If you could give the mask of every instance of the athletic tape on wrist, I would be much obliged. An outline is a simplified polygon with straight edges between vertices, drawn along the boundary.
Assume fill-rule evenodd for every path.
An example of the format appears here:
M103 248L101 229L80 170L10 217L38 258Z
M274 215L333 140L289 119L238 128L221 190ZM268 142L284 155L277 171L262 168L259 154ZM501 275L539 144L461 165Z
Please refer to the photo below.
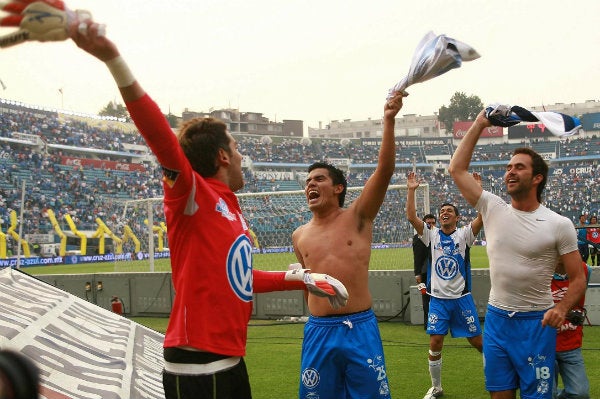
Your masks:
M133 84L136 80L128 66L123 58L119 54L119 56L113 59L106 62L105 63L112 75L119 88L127 87Z

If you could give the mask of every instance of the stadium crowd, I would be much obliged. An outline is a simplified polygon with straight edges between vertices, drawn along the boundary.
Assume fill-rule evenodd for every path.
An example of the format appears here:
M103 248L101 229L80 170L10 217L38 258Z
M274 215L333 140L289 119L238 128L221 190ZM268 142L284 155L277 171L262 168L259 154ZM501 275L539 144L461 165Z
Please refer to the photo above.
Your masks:
M3 103L0 105L0 217L2 233L9 229L11 211L20 211L22 182L26 181L23 234L51 232L53 228L46 209L52 209L64 231L70 230L63 217L68 214L80 230L93 231L97 229L96 218L102 219L118 236L126 223L138 237L146 237L146 210L139 205L128 205L128 211L124 213L125 201L162 197L161 175L134 126L123 122L103 121L90 117L70 117L54 112ZM596 135L558 141L534 140L526 142L478 145L475 150L473 168L482 175L485 188L502 196L504 166L500 161L507 159L515 147L530 146L540 153L554 153L557 157L550 161L550 173L545 199L547 207L560 212L575 222L580 214L598 215L600 207L600 138ZM379 145L374 139L317 139L250 136L234 134L243 155L271 171L284 171L288 174L279 179L257 173L252 166L244 169L246 185L242 192L271 192L301 189L306 166L315 160L350 159L348 177L349 187L362 186L372 171L377 157ZM417 164L417 174L429 187L430 208L435 209L444 202L457 203L467 221L475 217L475 211L467 205L445 171L427 162L427 157L433 155L451 156L455 148L452 138L436 138L434 142L426 139L399 140L396 162L399 166L390 184L405 184L407 172ZM248 204L247 217L262 246L287 246L292 231L310 218L310 211L301 205L287 206L274 195ZM412 229L404 217L405 193L390 193L377 219L374 242L408 241L412 234ZM138 163L139 168L125 168L65 161L76 159L91 159L124 164ZM164 220L159 201L153 210L155 223ZM7 236L9 247L15 243Z

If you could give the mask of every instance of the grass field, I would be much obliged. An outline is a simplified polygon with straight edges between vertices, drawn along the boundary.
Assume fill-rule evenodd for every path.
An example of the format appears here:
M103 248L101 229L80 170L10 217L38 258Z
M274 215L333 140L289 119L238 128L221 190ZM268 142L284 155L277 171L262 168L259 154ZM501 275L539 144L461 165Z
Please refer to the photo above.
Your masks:
M246 357L255 399L278 399L297 398L300 356L304 324L281 323L272 321L252 320L250 324ZM430 385L427 361L428 339L422 327L398 322L380 322L380 328L384 346L388 376L393 398L422 398ZM481 355L467 344L466 340L446 338L443 354L444 358L442 379L445 392L444 399L477 399L490 397L484 387ZM66 265L39 267L28 267L23 270L30 274L54 274L105 273L119 271L142 272L149 271L148 261L134 261L83 265ZM600 398L600 327L587 326L585 330L583 350L591 386L591 398ZM412 253L410 248L376 250L372 252L371 270L395 270L412 269ZM281 270L296 261L292 253L254 255L254 267L263 270ZM488 268L488 261L485 247L476 246L471 252L473 268ZM165 332L167 322L166 318L133 318L133 320L160 332ZM155 271L170 271L169 259L162 259L155 262Z
M22 269L31 275L42 274L78 274L124 272L149 272L149 262L145 261L113 262L86 264L42 266L30 267ZM372 251L371 260L371 270L412 270L412 248L395 248L393 249L377 249ZM255 268L263 270L286 270L288 264L297 262L294 253L275 253L271 254L253 254L253 264ZM472 268L488 268L489 264L485 247L475 246L471 251ZM170 259L156 259L154 267L155 272L170 271Z
M248 366L254 399L280 399L297 398L300 359L303 331L303 324L289 324L264 321L250 321L246 361ZM421 399L430 385L427 360L428 339L421 326L416 326L395 322L380 322L380 327L386 359L387 371L393 398ZM454 339L447 337L443 352L443 364L442 381L446 399L480 399L489 398L489 394L485 391L481 355L467 344L466 339ZM600 398L600 327L586 327L583 348L587 371L591 386L591 398ZM166 326L166 319L138 318L134 320L164 333Z

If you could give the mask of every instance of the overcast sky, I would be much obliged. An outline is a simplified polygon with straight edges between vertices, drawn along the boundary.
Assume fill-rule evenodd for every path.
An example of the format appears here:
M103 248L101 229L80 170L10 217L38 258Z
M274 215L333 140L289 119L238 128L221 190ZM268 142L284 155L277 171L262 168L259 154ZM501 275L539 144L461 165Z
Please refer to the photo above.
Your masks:
M414 48L428 31L449 36L473 46L482 56L430 81L411 86L401 114L431 115L450 100L456 91L479 96L485 104L499 102L527 106L600 100L600 1L516 0L493 1L471 0L218 0L75 0L66 2L72 7L91 10L95 20L107 24L107 36L115 41L139 81L164 111L180 115L185 108L195 111L229 107L251 112L260 112L272 120L299 119L312 128L332 120L380 118L387 91L408 72ZM57 43L26 43L0 51L0 78L7 88L0 91L0 97L40 105L95 114L110 101L121 100L113 80L103 65L68 41ZM9 30L0 27L0 35Z

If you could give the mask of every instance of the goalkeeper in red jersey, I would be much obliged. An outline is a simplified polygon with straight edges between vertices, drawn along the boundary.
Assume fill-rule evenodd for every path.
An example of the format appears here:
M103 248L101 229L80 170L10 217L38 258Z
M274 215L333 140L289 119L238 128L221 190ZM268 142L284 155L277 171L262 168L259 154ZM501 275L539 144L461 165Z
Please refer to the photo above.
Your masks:
M42 2L50 6L49 13L59 16L46 24L54 33L45 35L43 27L35 26L36 35L28 38L43 41L72 38L76 45L106 64L115 80L132 118L163 169L164 210L168 228L173 284L176 292L164 343L164 360L163 383L166 399L194 398L251 399L251 389L243 357L246 349L247 326L251 315L253 293L283 290L307 289L309 298L314 295L326 297L333 308L344 306L349 296L343 284L327 275L314 273L295 266L287 272L263 272L252 269L252 250L249 230L234 192L243 187L242 154L238 151L236 141L222 121L212 118L198 118L186 121L175 136L161 110L136 80L113 42L104 36L104 27L93 22L89 15L85 19L57 18L69 11L61 1ZM7 7L16 17L2 22L4 26L12 24L23 31L26 19L19 19L17 14L26 12L29 1Z

